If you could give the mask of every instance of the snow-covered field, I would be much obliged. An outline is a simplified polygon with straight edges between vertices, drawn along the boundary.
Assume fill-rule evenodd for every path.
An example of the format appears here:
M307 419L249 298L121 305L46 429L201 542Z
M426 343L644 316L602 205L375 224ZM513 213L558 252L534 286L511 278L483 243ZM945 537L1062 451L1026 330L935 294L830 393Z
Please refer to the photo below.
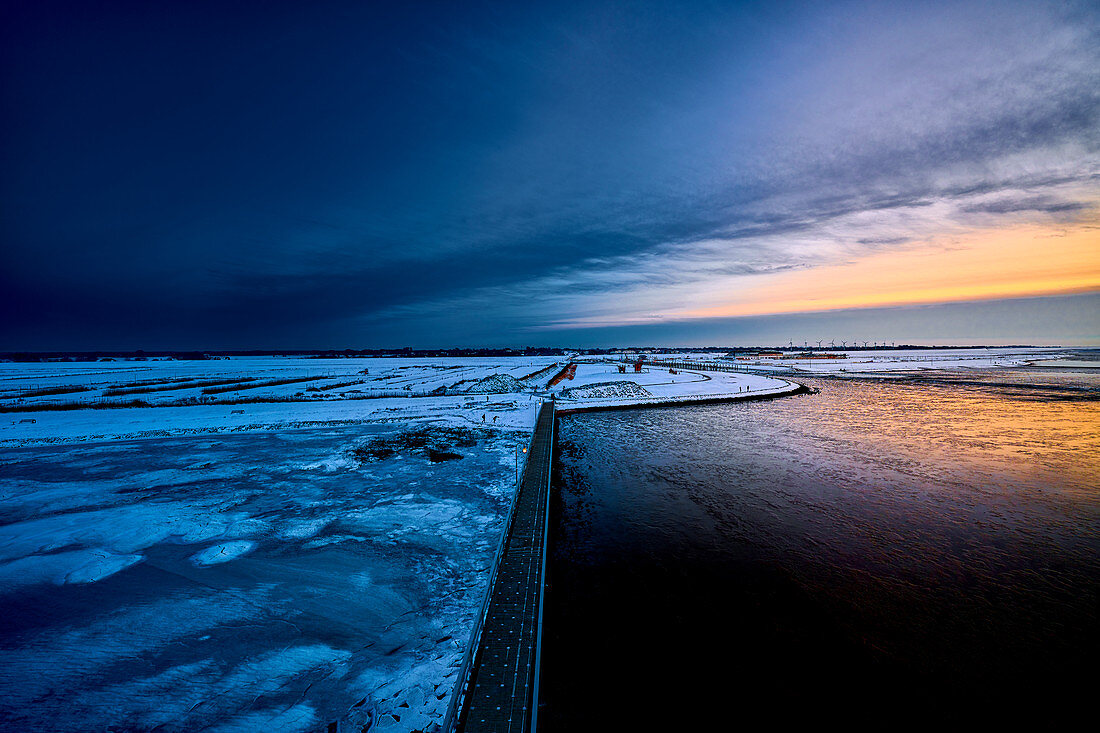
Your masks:
M475 393L478 381L493 377L517 379L554 364L553 358L453 359L418 360L406 359L316 359L262 357L226 360L86 363L0 364L0 446L149 437L217 432L221 433L428 420L455 425L480 425L483 417L501 427L530 429L534 419L535 389L546 384L550 375L522 382L525 392L506 394ZM457 386L458 391L472 394L429 395L433 391Z
M462 381L471 386L495 374L503 384L553 364L553 359L445 361L241 359L232 361L1 365L0 406L7 408L0 427L0 662L0 728L33 731L133 730L320 730L341 719L350 731L370 721L377 730L428 730L442 719L482 599L488 573L514 488L517 448L529 440L540 398L528 392L367 398L351 389L387 388L421 395ZM238 391L234 403L184 403L174 389L140 393L150 406L105 406L106 391L180 385L175 380L272 382L323 377ZM376 384L306 391L303 387L338 385L359 378ZM66 409L26 409L47 400Z

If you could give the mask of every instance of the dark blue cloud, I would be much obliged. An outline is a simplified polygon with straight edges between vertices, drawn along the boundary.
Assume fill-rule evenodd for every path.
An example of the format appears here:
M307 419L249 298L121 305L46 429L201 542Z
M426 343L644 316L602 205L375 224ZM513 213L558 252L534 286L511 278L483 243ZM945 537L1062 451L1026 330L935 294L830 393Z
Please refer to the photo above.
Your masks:
M1029 214L1073 218L1097 200L1100 147L1100 21L1094 4L761 4L515 3L34 3L8 3L0 13L0 348L270 346L365 345L394 336L380 321L402 312L400 332L423 344L450 337L446 323L480 323L467 338L486 341L505 331L522 335L564 316L560 299L540 301L538 282L554 275L565 292L614 294L617 272L638 272L657 285L675 285L701 271L749 274L813 266L824 258L907 246L913 231L859 232L835 253L786 249L782 239L835 229L854 215L949 207L957 221ZM522 309L493 308L493 293L524 298Z

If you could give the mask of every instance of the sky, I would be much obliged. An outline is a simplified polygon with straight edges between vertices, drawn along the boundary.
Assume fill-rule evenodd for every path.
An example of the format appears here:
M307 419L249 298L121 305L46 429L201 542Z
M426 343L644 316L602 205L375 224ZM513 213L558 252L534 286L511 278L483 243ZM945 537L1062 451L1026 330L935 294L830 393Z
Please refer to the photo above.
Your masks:
M237 349L659 344L689 345L871 340L919 343L1100 345L1100 5L1094 2L903 2L623 3L147 2L8 0L0 5L0 350Z

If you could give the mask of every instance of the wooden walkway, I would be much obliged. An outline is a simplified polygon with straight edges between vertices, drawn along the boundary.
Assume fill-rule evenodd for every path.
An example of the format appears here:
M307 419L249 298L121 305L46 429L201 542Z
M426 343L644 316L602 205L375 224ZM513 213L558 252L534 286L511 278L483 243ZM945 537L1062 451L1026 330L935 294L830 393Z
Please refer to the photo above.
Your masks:
M542 606L548 524L547 517L554 431L554 405L548 402L541 409L523 477L494 575L488 603L482 623L477 649L465 687L457 692L462 697L456 717L457 729L471 733L533 733L536 725Z

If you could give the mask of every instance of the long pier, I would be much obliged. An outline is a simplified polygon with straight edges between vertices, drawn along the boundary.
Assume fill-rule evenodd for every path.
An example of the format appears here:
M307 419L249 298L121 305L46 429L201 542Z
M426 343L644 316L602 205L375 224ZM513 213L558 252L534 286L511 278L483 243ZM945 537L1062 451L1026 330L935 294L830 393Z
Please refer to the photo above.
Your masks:
M543 597L547 544L549 499L555 412L553 403L544 403L540 411L523 476L511 509L502 545L498 552L480 625L471 642L471 652L461 674L443 730L473 733L534 733L536 728Z

